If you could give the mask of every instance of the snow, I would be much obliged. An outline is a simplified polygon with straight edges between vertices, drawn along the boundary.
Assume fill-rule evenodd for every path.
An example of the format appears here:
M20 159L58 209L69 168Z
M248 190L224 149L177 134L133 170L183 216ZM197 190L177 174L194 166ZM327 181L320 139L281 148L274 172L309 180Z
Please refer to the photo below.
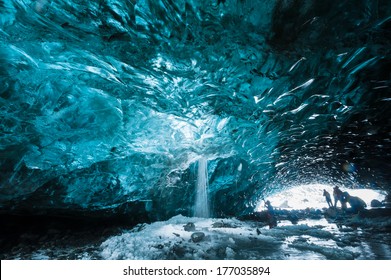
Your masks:
M300 260L330 259L337 260L364 259L391 259L391 220L388 214L388 209L375 209L368 212L364 215L343 215L335 220L328 218L311 218L299 219L295 225L288 220L279 220L277 227L271 229L262 222L252 221L244 221L233 218L227 219L186 217L179 215L165 221L160 221L149 224L140 224L131 229L115 228L103 237L102 232L92 228L88 231L79 232L65 231L59 231L55 234L48 233L41 235L22 234L20 238L21 242L1 254L2 259L79 259L140 260L197 260L201 259L236 260L287 260L291 259ZM195 233L201 237L199 241L191 235ZM88 236L88 241L82 238Z
M247 224L234 219L218 219L190 218L179 215L174 217L167 221L163 222L156 222L149 225L143 225L121 235L112 237L102 243L102 257L106 259L212 259L234 259L241 255L240 248L255 247L269 249L276 249L281 245L281 241L266 235L257 235L254 228ZM193 232L188 232L184 230L183 226L190 222L194 223L196 227L195 232L204 232L206 236L201 242L196 243L191 240L191 236ZM221 221L224 227L213 227L213 224ZM217 225L221 226L221 222Z
M101 257L105 259L129 259L133 260L150 259L281 259L333 259L337 260L346 259L356 259L375 258L374 254L370 252L371 248L380 245L370 243L371 234L364 234L363 230L347 226L338 226L323 219L317 220L304 220L295 225L290 224L286 221L281 221L276 228L270 229L262 224L256 222L240 221L236 219L218 219L192 218L179 215L172 218L167 221L156 222L151 224L144 224L116 236L112 236L101 244ZM191 222L195 224L195 232L205 232L205 238L201 241L196 243L191 240L191 233L184 230L184 225ZM365 229L370 225L375 225L375 221L370 222L363 218L361 226ZM391 236L386 233L380 243L388 242ZM390 253L390 245L382 244L382 250ZM357 224L360 219L354 216L351 220ZM390 226L389 218L384 218ZM385 220L380 226L385 226ZM390 254L383 253L386 257Z

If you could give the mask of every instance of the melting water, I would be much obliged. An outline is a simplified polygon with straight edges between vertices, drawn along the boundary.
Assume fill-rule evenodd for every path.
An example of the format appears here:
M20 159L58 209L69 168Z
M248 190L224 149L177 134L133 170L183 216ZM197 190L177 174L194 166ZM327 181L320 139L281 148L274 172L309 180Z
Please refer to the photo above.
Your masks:
M196 198L195 203L194 216L199 217L208 218L209 216L209 205L207 192L208 184L207 160L203 158L201 158L198 162L198 171L196 187Z

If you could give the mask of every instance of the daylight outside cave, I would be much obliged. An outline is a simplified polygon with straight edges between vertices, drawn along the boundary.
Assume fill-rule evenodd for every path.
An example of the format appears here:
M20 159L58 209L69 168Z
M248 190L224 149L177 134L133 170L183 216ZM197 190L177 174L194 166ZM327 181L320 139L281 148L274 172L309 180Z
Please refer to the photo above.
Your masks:
M287 0L0 0L0 253L1 259L357 259L391 259L391 161L391 2L384 0L345 1ZM328 205L324 190L331 194Z

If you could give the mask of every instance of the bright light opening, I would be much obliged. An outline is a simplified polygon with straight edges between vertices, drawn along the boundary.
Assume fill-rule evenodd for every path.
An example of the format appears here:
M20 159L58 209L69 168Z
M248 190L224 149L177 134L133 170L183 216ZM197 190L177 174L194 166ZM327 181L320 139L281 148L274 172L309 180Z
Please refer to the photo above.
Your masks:
M324 189L330 193L333 202L334 204L333 193L333 186L321 184L311 184L307 185L300 185L266 198L265 200L269 200L274 207L284 209L304 209L309 208L320 209L328 207L327 203L323 194ZM369 208L372 200L376 199L382 202L385 198L385 193L379 191L367 189L349 189L341 187L341 191L347 191L352 196L357 196L364 200ZM262 200L259 204L257 211L265 210L264 203ZM338 204L339 208L340 204Z

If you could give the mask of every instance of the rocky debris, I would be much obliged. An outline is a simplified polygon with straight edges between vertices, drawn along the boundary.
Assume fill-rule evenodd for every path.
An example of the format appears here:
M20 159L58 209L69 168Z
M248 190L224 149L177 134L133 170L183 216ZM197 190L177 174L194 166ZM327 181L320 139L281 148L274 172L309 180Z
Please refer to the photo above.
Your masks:
M216 222L212 224L212 227L215 228L223 228L224 226L224 222Z
M203 240L205 236L206 235L202 232L194 232L191 236L191 240L196 243L197 243Z
M364 218L386 218L391 216L391 209L389 208L378 208L374 209L371 209L362 211L359 213L359 217Z
M339 214L342 212L337 210L339 209L333 208L329 208L327 209L326 209L324 213L325 217L330 218L336 218L338 215Z
M259 212L255 212L245 215L240 216L237 218L241 221L251 221L262 222L266 223L268 220L267 211L261 211Z
M238 227L229 223L224 223L223 221L219 221L212 224L213 229L214 228L235 228Z
M175 244L172 249L172 251L176 256L180 257L184 257L187 252L188 252L186 247L181 246L177 244Z
M306 208L308 209L298 210L290 209L292 210L282 209L274 209L276 219L279 221L288 220L292 222L292 224L297 224L299 220L312 219L320 219L324 216L320 209ZM256 212L246 215L240 216L238 219L242 221L252 221L268 223L269 219L266 211L259 211L261 212ZM334 209L330 208L328 209L331 211Z

